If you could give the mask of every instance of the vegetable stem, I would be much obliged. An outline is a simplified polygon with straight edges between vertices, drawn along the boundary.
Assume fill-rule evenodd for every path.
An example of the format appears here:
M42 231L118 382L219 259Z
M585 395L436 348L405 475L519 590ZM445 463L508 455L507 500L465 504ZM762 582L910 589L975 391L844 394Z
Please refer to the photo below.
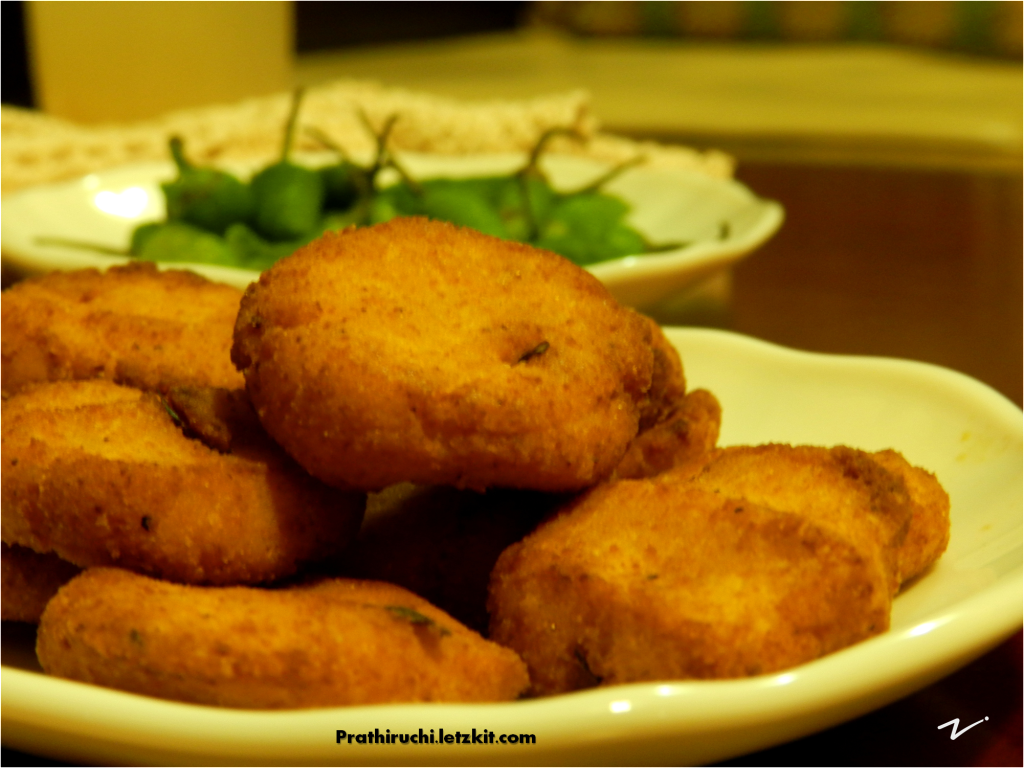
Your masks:
M180 173L184 173L192 168L191 164L187 160L184 154L184 145L181 136L173 136L169 142L169 146L172 157Z
M284 135L281 157L282 162L287 161L294 139L295 132L300 106L306 89L299 87L294 93Z

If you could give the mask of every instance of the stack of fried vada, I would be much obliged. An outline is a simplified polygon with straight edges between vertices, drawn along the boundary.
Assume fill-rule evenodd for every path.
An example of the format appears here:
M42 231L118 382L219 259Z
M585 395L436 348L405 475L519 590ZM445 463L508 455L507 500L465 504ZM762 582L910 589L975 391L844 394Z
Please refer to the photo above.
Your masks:
M265 436L245 402L237 405L237 414L229 411L233 393L224 389L211 392L225 400L226 430L232 435L229 452L223 452L187 435L180 425L184 418L160 395L97 379L48 383L27 388L4 403L2 426L2 540L58 556L81 567L114 565L180 582L219 584L259 583L290 575L302 564L338 553L354 536L362 519L363 494L334 490L310 477Z
M40 610L13 610L34 595L53 593L55 573L67 579L81 567L115 565L177 581L214 584L259 583L291 575L306 563L338 554L355 536L362 516L364 496L329 488L312 478L267 437L251 408L228 353L241 292L190 273L158 270L150 264L52 274L18 283L3 294L2 536L4 544L4 616L37 621Z
M73 296L74 320L30 323L4 311L5 398L3 408L3 542L15 548L70 562L57 583L39 578L37 606L65 581L39 618L38 655L47 672L120 689L191 702L248 708L284 708L406 701L493 701L644 680L726 678L767 673L800 664L886 630L893 594L940 556L948 540L949 500L935 478L896 453L785 446L718 448L722 409L712 392L687 389L681 357L655 323L619 305L592 275L551 253L426 219L397 219L382 225L327 234L266 271L243 295L208 290L199 278L173 276L174 285L200 287L195 325L153 298L154 310L117 312L98 275L64 275L25 284L20 295L37 298L17 314L71 317L52 295ZM141 268L108 272L111 283L162 281L161 272ZM370 515L357 536L367 492ZM228 355L238 370L221 371Z

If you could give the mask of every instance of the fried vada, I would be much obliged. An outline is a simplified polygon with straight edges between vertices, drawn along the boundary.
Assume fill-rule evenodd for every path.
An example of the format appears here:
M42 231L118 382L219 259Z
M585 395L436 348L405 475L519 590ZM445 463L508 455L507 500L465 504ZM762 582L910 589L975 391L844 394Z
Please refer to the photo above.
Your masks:
M81 567L114 565L181 582L219 584L264 582L290 575L304 563L337 555L356 535L366 502L363 494L332 489L311 477L266 436L240 391L217 390L205 398L194 395L180 402L209 405L192 409L191 419L196 424L216 423L231 432L221 450L185 434L186 422L163 397L99 379L45 383L30 387L2 402L2 540L44 553L51 552Z
M595 686L672 679L723 679L770 673L809 661L888 629L891 598L887 584L856 546L811 519L682 482L665 481L662 477L605 483L585 493L501 555L492 575L489 600L490 638L517 651L529 667L534 694L549 695Z
M24 547L0 544L0 620L37 623L47 603L56 593L60 587L79 573L81 569L52 554L41 554Z
M91 568L62 588L44 612L37 635L37 656L48 674L145 695L193 703L249 709L285 709L407 702L482 702L512 700L528 687L526 668L514 652L485 640L421 598L390 584L336 579L277 589L175 585L118 569Z
M20 282L3 292L0 348L2 389L11 395L32 382L100 378L156 391L173 386L243 387L245 382L229 361L233 329L241 297L239 289L211 282L196 274L179 270L159 271L152 263L140 262L101 271L94 269L52 273Z
M717 398L708 390L696 389L684 395L663 399L660 420L638 434L614 472L614 479L636 479L654 476L672 469L699 462L713 451L717 443L721 422L722 410Z
M649 329L654 363L651 386L648 392L648 398L642 410L639 428L641 433L668 419L676 409L686 393L686 381L681 357L656 321L645 316Z
M899 452L890 449L872 453L871 458L892 473L899 476L905 484L912 503L912 515L908 533L898 552L898 565L901 581L905 582L918 576L941 557L948 544L950 535L950 499L935 475L922 468L911 465Z
M903 477L889 471L866 452L844 446L826 447L767 444L756 446L733 446L716 450L690 481L697 486L726 497L744 499L752 503L798 514L834 531L844 540L853 543L879 574L884 574L893 595L903 581L900 569L900 552L908 535L913 515L913 504Z
M335 486L374 491L402 482L470 488L504 487L558 492L582 489L610 475L636 434L652 381L654 361L648 321L617 303L597 278L556 254L437 221L409 217L370 227L327 234L276 264L246 290L237 321L232 359L244 374L249 395L267 431L310 473Z

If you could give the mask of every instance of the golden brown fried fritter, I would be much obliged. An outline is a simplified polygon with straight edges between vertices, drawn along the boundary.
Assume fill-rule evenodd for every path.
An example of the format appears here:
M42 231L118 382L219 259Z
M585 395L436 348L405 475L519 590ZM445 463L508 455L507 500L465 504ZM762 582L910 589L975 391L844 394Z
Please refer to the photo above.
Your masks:
M517 651L528 665L534 693L548 695L592 686L656 680L729 678L773 672L814 659L887 629L891 601L888 585L857 548L815 521L679 482L649 479L608 482L586 493L501 555L491 579L491 638Z
M436 486L429 487L401 484L369 496L364 524L357 539L344 557L343 575L388 582L411 590L473 629L486 634L488 621L486 606L488 583L491 570L502 551L528 533L565 498L561 495L493 489L485 493Z
M103 377L112 381L155 390L181 385L241 388L245 383L230 361L232 333L242 293L230 286L213 283L195 274L178 270L159 272L153 264L139 262L101 272L93 269L54 273L20 282L2 293L2 391L12 394L32 382Z
M508 487L549 491L579 490L609 475L638 431L640 413L647 400L654 365L648 321L618 305L598 279L558 255L435 221L413 218L327 235L279 262L246 291L236 327L232 358L245 375L248 391L266 429L311 473L333 485L377 491L400 481L471 488Z
M2 574L0 581L0 617L5 621L37 623L47 603L56 593L59 588L80 572L80 568L52 554L41 554L25 547L0 544L0 570Z
M638 434L613 474L616 479L636 479L655 476L670 469L700 461L714 449L717 443L721 421L721 406L713 394L706 390L698 389L672 401L667 400L661 420Z
M648 399L642 411L639 429L641 433L668 419L678 407L686 392L686 382L682 363L679 353L664 334L661 328L653 319L645 317L651 334L651 345L654 358L654 365L651 386L648 393Z
M912 465L899 453L892 450L871 453L872 458L892 473L901 477L906 485L912 504L912 518L907 536L899 550L898 559L899 571L903 582L918 576L940 557L948 545L950 533L950 499L933 473Z
M885 574L892 594L896 593L902 580L899 569L899 552L907 536L912 516L912 503L903 479L887 470L866 452L842 446L832 448L769 444L758 446L735 446L717 450L696 474L691 467L677 474L694 475L691 482L696 486L729 498L744 499L755 504L798 514L834 532L871 560L878 571Z
M249 415L250 429L240 429L225 454L185 435L175 422L176 415L158 395L98 380L45 383L4 400L2 418L2 541L56 554L80 566L116 565L178 581L221 584L263 582L293 573L300 564L338 554L357 533L366 500L362 494L331 489L308 475L261 431L253 413ZM222 394L237 406L237 395L225 390Z
M515 699L529 684L524 664L513 652L485 640L414 594L389 584L333 579L283 589L181 586L114 569L90 569L61 589L43 615L38 632L37 656L49 674L151 696L202 704L252 709L276 709L404 702L483 702Z

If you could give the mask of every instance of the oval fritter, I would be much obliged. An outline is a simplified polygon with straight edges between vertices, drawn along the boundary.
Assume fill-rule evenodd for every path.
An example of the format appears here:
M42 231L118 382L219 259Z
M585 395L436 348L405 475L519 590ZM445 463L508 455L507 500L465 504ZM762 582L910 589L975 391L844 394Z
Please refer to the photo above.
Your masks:
M103 378L149 390L184 385L241 388L245 383L230 361L232 333L241 297L239 289L211 282L196 274L179 270L158 271L152 263L139 262L101 272L94 269L52 273L18 283L3 293L0 349L2 390L10 394L33 382L73 379Z
M219 414L231 438L218 449L183 434L184 417L160 396L100 380L45 383L3 401L2 424L2 541L51 552L79 566L116 565L178 581L219 584L264 582L294 573L300 564L337 554L354 538L366 504L364 494L334 490L311 477L266 436L240 391L214 390L207 399L214 403L207 411ZM209 432L195 396L178 406L202 432Z
M872 459L892 473L899 476L905 484L912 503L912 514L909 531L898 552L898 564L901 580L905 582L918 576L941 557L949 542L950 532L950 499L934 474L922 468L911 465L899 452L889 449L871 454Z
M709 456L716 446L720 429L722 413L718 399L709 390L697 389L662 403L662 419L639 433L615 470L614 479L637 479L654 476L670 470L684 471L683 467L690 465L700 466Z
M237 322L232 358L245 375L248 392L266 429L313 475L340 487L376 490L401 482L452 485L480 490L494 486L560 491L583 488L609 475L635 435L651 383L654 363L648 321L619 305L596 278L556 254L435 221L414 218L326 235L275 265L246 291Z
M809 661L888 629L891 598L886 580L854 545L810 519L679 482L645 479L605 483L588 492L501 555L492 575L489 600L491 639L517 650L529 667L534 693L546 695L594 686L658 680L730 678L769 673Z
M515 653L482 638L424 600L399 587L378 582L332 579L277 590L246 587L200 587L171 584L117 569L90 569L61 589L43 614L38 632L37 655L44 670L53 675L156 697L196 703L251 709L281 709L403 702L483 702L515 699L529 684L525 666Z
M902 477L890 471L866 452L845 446L826 447L780 444L767 444L755 446L732 446L716 450L703 462L669 471L684 475L694 475L689 482L713 492L801 515L835 532L858 547L888 579L892 594L896 594L903 579L900 572L900 554L912 522L913 502Z

